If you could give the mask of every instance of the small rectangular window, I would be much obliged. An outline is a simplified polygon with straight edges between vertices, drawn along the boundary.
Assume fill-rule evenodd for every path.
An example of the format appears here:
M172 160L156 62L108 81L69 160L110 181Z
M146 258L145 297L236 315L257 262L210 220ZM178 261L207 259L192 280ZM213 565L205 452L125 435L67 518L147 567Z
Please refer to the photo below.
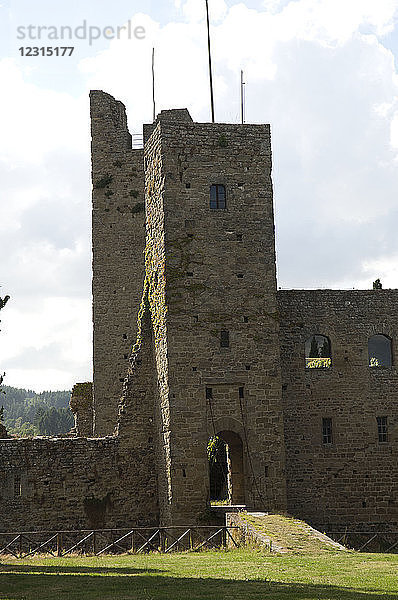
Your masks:
M13 493L14 497L20 497L22 494L21 483L21 479L20 475L16 474L15 476L14 474L14 486Z
M212 184L210 187L210 209L226 209L226 193L225 186L220 184Z
M220 343L221 347L229 347L230 343L229 342L229 331L223 330L222 329L220 336Z
M388 427L387 416L378 416L377 418L378 434L378 439L379 443L383 443L388 441Z
M210 400L211 398L212 400L212 388L206 387L206 399Z
M332 419L330 418L323 418L322 421L322 441L324 445L327 445L332 443Z

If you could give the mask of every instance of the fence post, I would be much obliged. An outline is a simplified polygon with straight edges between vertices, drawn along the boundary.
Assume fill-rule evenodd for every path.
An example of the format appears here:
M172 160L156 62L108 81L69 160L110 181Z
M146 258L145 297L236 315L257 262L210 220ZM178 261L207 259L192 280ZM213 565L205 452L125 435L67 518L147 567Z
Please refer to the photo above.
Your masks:
M63 537L61 532L58 532L57 535L57 556L60 557L62 556L63 544Z
M97 539L96 532L94 529L93 534L93 554L96 555L97 551Z
M134 529L132 530L131 545L131 551L134 555L135 551L135 544Z

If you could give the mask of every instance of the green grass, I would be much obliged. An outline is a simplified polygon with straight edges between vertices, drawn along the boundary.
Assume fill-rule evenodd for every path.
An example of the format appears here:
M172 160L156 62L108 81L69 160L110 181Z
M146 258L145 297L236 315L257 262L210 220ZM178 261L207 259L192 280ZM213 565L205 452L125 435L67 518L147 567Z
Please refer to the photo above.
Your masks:
M0 568L0 599L57 600L61 598L69 600L290 600L398 600L398 555L339 553L271 555L261 551L246 549L165 555L144 555L95 558L70 557L61 559L38 557L22 560L2 558Z
M313 531L305 522L295 518L279 514L269 514L259 517L254 516L245 512L240 512L239 516L241 520L246 522L251 525L260 533L262 533L270 538L272 542L285 549L297 553L310 553L331 552L333 547L321 539L317 538Z

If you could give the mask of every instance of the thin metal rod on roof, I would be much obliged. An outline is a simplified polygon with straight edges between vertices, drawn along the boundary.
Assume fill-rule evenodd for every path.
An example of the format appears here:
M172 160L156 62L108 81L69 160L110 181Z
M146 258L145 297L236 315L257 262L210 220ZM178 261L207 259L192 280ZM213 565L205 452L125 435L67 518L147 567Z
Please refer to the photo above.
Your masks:
M153 48L152 51L152 90L153 110L153 122L155 121L156 117L156 112L155 91L155 48Z
M241 123L244 124L245 122L245 90L244 86L245 86L243 70L241 70Z
M211 105L212 123L216 122L215 121L214 103L213 86L212 70L211 47L210 30L209 13L208 0L206 0L206 8L207 22L208 44L209 67L210 94L211 100Z

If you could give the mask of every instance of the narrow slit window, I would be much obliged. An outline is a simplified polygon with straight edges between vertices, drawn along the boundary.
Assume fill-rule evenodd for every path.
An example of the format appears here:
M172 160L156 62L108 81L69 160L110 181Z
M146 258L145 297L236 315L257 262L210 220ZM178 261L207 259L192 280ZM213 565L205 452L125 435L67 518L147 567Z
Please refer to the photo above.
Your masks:
M388 441L388 427L387 416L378 416L377 419L378 435L378 439L379 443L384 443Z
M226 193L225 186L220 184L212 184L210 187L210 209L226 209Z
M221 347L227 348L230 344L229 335L229 331L223 330L222 330L220 334L220 343Z
M15 476L14 474L14 487L13 489L14 497L20 497L22 494L21 483L21 479L20 475L16 474Z
M324 445L330 445L332 442L332 419L330 418L323 418L322 421L322 441Z

